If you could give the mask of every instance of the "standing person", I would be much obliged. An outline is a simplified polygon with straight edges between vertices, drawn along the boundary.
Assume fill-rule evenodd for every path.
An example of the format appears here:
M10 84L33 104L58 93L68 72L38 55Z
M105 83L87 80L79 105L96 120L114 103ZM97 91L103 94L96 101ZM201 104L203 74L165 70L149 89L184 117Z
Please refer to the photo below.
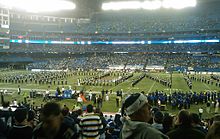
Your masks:
M32 139L32 129L31 127L27 125L27 119L28 113L26 108L17 108L14 113L15 124L9 132L8 139Z
M100 120L101 118L103 128L99 131L100 135L100 138L98 139L105 139L105 133L108 122L106 120L103 114L100 109L97 108L95 111L95 112L99 117L100 115Z
M109 101L109 95L107 93L106 96L105 100L108 101Z
M14 98L13 105L14 106L18 106L17 100L15 99Z
M61 92L59 87L58 86L56 90L59 96L60 94L61 96Z
M99 95L98 99L97 100L97 106L100 110L102 108L102 104L103 100L101 96Z
M175 123L177 127L177 128L174 129L167 133L167 134L170 138L171 139L205 139L205 134L202 132L198 130L193 127L192 128L190 114L189 112L185 110L181 110L178 114L177 116L176 123Z
M209 115L210 111L211 104L209 100L206 105L206 111Z
M116 97L116 107L119 107L119 99L120 98Z
M219 110L219 103L216 99L215 103L216 102L214 105L215 105L215 114L218 114Z
M96 105L97 101L97 97L95 93L93 93L92 96L93 101L93 105Z
M77 85L80 86L81 85L80 80L81 79L77 79Z
M4 123L2 119L0 119L0 139L8 139L6 138L7 130L7 126L5 125L5 121Z
M120 95L121 99L120 102L122 100L123 94L123 89L120 90Z
M47 91L43 92L43 102L47 100L46 96L46 92Z
M92 101L92 91L90 89L89 94L89 101Z
M22 94L21 93L21 88L19 84L18 86L18 95Z
M11 108L8 106L10 105L9 101L5 102L6 101L2 102L2 107L4 108L0 109L0 119L2 119L2 121L6 124L4 125L8 128L12 128L11 127L13 123L12 124L13 120L13 114Z
M116 106L119 107L121 99L121 93L122 92L118 91L116 93L117 97L116 95Z
M48 88L46 91L46 95L45 96L47 101L49 98L49 96L50 92Z
M100 130L103 129L102 121L101 120L100 116L99 116L95 114L94 113L93 107L90 103L88 106L87 104L87 112L84 116L80 117L80 121L79 125L81 130L81 138L84 139L90 139L88 138L95 139L99 139L100 135Z
M78 137L78 129L77 131L78 127L78 126L74 120L70 115L69 108L67 106L63 106L65 107L61 110L62 115L64 116L63 123L66 123L64 124L69 125L69 127L73 130L75 134L74 137Z
M219 133L220 129L220 122L216 122L218 123L213 124L209 130L206 136L206 139L219 139L220 137L220 131Z
M28 113L27 123L33 130L35 128L36 124L34 120L36 116L35 112L33 110L29 110Z
M61 90L62 92L62 94L64 94L65 89L63 85Z
M3 104L4 100L4 96L2 91L0 92L1 96L1 104Z
M81 98L81 94L79 94L77 98L77 106L80 106L80 108L83 104L83 99Z
M105 93L104 89L101 91L102 96L101 97L104 102L104 100Z
M153 122L152 126L156 129L162 132L163 132L163 123L162 125L164 116L163 113L161 111L157 111L154 115L153 118Z
M41 113L42 121L41 123L37 125L33 132L33 134L32 139L73 139L77 138L76 135L77 135L74 130L73 130L71 125L65 123L63 119L64 119L63 114L62 116L60 105L56 103L52 102L48 102L50 103L45 104L43 108Z
M202 119L202 115L204 110L200 107L199 110L199 118Z
M191 123L192 126L196 129L204 133L205 134L207 134L207 130L204 128L203 128L201 120L198 114L194 113L190 113Z
M164 116L163 123L163 133L165 134L173 129L174 124L173 123L173 116L169 115L165 115L167 116Z
M148 105L147 97L144 95L140 93L136 93L129 96L125 101L122 107L122 116L124 116L124 121L123 126L121 132L120 138L123 139L148 139L146 138L153 139L168 139L168 137L159 131L155 129L149 124L148 123L151 118L150 108L151 108L149 104ZM126 117L127 115L129 118L129 119Z

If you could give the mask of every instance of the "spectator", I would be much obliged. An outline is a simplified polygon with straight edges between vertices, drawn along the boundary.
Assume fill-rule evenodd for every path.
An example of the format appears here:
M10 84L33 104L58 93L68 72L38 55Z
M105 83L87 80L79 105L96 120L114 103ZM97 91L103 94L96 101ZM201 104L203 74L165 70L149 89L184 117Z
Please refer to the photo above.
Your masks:
M162 126L163 121L163 117L164 117L162 112L161 111L157 111L154 115L153 120L154 123L151 125L156 129L157 129L162 132L163 132L163 124Z
M120 119L121 119L121 115L120 114L116 114L114 117L114 120L108 123L108 127L110 128L107 128L107 133L108 131L109 129L109 134L108 132L107 135L108 137L110 133L111 135L109 136L111 136L115 139L116 137L116 139L120 137L120 132L122 127L122 123ZM113 128L113 132L112 130Z
M107 118L107 121L109 124L112 120L113 122L113 116L111 114L108 120Z
M17 100L15 99L14 98L13 105L14 106L18 106Z
M194 113L191 113L190 115L191 121L191 125L198 130L204 133L205 134L207 134L207 132L202 126L202 124L198 114Z
M28 117L27 121L29 126L33 129L34 129L36 125L34 120L35 120L36 115L34 111L30 110L28 112Z
M73 111L70 116L73 118L75 123L77 124L81 123L80 122L79 116L82 115L83 112L82 109L78 109L74 111Z
M210 109L211 103L208 101L206 105L207 107L206 108L206 112L209 113L210 113Z
M2 103L3 109L0 110L0 117L3 121L5 124L7 128L7 129L11 127L13 123L11 122L13 122L12 118L13 114L11 110L11 108L9 108L9 101L5 102Z
M121 133L121 139L129 139L127 138L134 139L148 138L151 139L164 139L169 138L163 134L159 131L155 129L149 124L147 122L151 119L150 108L150 107L147 101L147 97L142 94L138 93L137 93L129 96L125 101L122 107L122 114L123 116L127 116L131 119L129 120L128 118L124 117L124 121Z
M191 125L190 113L189 112L185 110L181 110L178 114L176 121L176 124L177 128L172 130L166 134L171 138L169 139L178 139L176 138L181 139L203 139L205 138L205 134L198 130L193 128Z
M7 126L6 125L3 121L4 120L0 119L0 139L6 139L7 130Z
M101 96L102 95L99 95L97 101L97 106L100 110L102 108L102 104L103 100Z
M61 108L60 108L59 104L52 102L48 102L50 103L45 104L43 108L41 113L42 121L41 123L37 125L37 126L34 130L33 135L33 139L43 138L56 139L74 139L76 134L75 133L70 126L65 124L63 121L63 116L61 112Z
M206 136L206 139L219 139L220 137L220 131L219 133L220 129L220 122L217 122L213 124L209 130Z
M66 125L67 125L73 130L75 134L74 137L76 138L78 135L78 130L77 132L78 127L76 123L73 118L70 117L69 109L66 105L62 110L62 112L61 110L62 114L64 117L63 123Z
M110 127L109 126L106 130L105 136L106 138L104 139L113 139L113 135L112 135L114 131L114 128Z
M93 110L93 107L90 103L87 107L87 112L84 116L80 117L81 121L80 119L80 124L79 124L81 131L81 135L82 139L92 138L95 139L99 139L100 135L100 130L103 129L102 121L99 115L94 114Z
M217 123L215 122L220 122L220 114L216 114L218 115L215 115L213 119L213 123L211 124Z
M95 113L100 116L100 118L102 122L103 128L99 131L100 133L100 138L98 139L105 139L105 133L106 127L108 123L104 117L102 112L101 112L99 108L96 108Z
M220 115L218 114L216 115L210 119L208 121L208 126L207 124L208 128L207 126L208 130L214 123L219 122L220 122Z
M163 133L165 133L165 134L173 129L173 117L169 115L168 115L164 117L163 124Z
M20 108L22 107L18 108L17 108L14 113L15 124L9 132L8 139L16 139L14 138L23 139L31 139L32 137L32 131L33 129L29 126L27 125L27 121L28 113L26 108Z

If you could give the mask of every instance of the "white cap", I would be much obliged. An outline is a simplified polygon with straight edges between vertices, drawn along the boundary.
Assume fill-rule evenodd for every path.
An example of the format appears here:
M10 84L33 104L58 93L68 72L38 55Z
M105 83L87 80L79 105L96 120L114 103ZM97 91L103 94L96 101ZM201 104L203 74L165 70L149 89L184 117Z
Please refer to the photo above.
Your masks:
M140 95L137 99L133 104L126 108L125 109L126 116L127 114L128 116L132 114L144 106L144 104L148 103L147 97L141 93L140 94Z

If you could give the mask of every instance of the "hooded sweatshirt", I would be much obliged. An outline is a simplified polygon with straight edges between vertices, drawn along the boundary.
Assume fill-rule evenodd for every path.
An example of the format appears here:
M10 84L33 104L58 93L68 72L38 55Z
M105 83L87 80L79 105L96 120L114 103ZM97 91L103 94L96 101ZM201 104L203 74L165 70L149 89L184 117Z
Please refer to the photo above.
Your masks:
M120 139L170 139L165 135L161 133L161 132L156 129L153 128L150 124L143 122L127 120L125 120L123 126L120 136Z

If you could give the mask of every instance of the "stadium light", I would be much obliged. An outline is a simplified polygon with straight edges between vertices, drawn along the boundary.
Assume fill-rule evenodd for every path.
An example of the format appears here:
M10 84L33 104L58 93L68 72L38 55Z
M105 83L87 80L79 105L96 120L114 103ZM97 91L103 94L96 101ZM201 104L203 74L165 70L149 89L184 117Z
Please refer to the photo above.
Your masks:
M140 8L141 4L140 6L141 3L138 1L128 1L126 2L117 2L103 3L102 8L104 10L116 10L131 9L136 9Z
M153 10L161 8L162 4L162 2L158 0L154 0L156 1L146 1L142 3L144 4L140 4L143 6L141 8L149 10Z
M182 9L188 7L195 7L196 5L196 0L153 0L151 1L147 0L143 2L139 1L129 1L115 2L103 3L102 5L102 9L105 10L116 10L133 9L140 9L153 10L163 8L161 7L165 8Z
M162 5L164 8L169 8L178 9L182 9L188 7L195 7L196 5L196 0L163 0Z
M71 10L75 9L76 5L73 3L69 1L61 0L0 0L0 4L9 8L13 8L25 10L25 11L34 13L45 12L50 12L64 10Z

